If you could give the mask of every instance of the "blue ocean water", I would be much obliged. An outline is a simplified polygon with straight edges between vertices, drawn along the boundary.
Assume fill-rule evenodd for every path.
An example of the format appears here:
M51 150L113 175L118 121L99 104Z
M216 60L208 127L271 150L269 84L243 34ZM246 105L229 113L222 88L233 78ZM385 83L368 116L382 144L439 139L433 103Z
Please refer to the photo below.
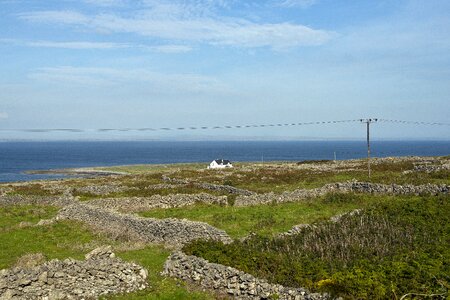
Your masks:
M333 159L335 152L338 160L367 157L367 150L365 141L254 141L174 142L145 141L133 142L126 141L121 142L78 142L0 142L0 182L24 181L28 180L54 178L61 178L61 175L33 175L23 173L29 170L41 170L84 167L142 164L180 163L195 162L209 162L214 159L221 158L228 159L232 161L291 161ZM438 156L450 154L450 141L373 141L371 145L373 157L400 156L416 155L425 156Z

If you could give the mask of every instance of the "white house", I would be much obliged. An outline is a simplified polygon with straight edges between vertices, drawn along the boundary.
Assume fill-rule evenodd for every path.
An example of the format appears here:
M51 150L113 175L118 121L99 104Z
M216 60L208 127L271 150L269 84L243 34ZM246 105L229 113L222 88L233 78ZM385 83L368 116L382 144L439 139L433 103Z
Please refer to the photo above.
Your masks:
M213 161L212 161L208 167L206 168L211 169L216 169L229 168L233 167L230 161L228 160L221 159L217 159Z

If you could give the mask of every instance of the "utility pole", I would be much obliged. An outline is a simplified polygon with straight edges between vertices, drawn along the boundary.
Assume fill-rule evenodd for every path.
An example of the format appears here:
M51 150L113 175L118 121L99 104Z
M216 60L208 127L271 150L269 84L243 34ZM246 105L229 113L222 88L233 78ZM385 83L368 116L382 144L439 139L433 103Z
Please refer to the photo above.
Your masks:
M366 123L367 127L367 152L368 170L368 174L369 180L371 175L370 162L370 124L378 121L378 119L372 119L368 118L370 119L360 119L361 123Z

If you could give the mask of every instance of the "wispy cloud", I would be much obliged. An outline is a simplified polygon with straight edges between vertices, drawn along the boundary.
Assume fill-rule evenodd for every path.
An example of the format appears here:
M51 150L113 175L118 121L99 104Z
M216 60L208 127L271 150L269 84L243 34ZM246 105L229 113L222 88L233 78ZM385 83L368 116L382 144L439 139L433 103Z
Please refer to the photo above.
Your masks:
M129 48L131 45L114 43L104 42L85 42L81 41L77 42L63 42L41 41L36 41L34 42L26 42L25 44L26 46L35 47L57 48L70 49L110 49L125 48Z
M8 119L9 117L8 113L4 112L0 112L0 120L4 119Z
M184 53L192 51L193 49L192 47L184 45L160 45L158 46L150 46L145 48L147 49L155 52L166 53Z
M85 50L101 50L118 49L131 48L140 49L144 51L150 51L154 52L171 54L191 52L194 49L190 46L186 45L173 44L151 45L124 43L102 42L78 41L27 41L16 39L0 39L0 44L7 44L17 46L29 47L44 48L58 48L62 49Z
M65 24L76 24L85 25L89 24L90 18L87 16L77 12L73 11L42 11L38 12L34 12L24 13L19 14L19 17L26 20L34 22L47 22Z
M225 18L212 15L209 9L207 13L195 9L196 6L184 6L177 4L156 4L130 17L121 16L114 14L104 14L88 15L73 11L50 11L30 12L21 14L20 18L28 21L83 26L98 31L114 33L133 33L139 35L162 39L168 41L185 41L215 45L250 48L263 47L269 47L275 49L283 49L302 46L312 46L324 44L334 36L332 32L316 29L306 26L289 22L279 23L258 23L239 18Z
M316 0L285 0L283 1L276 1L275 5L277 6L286 7L296 7L305 8L309 7L313 5L318 1Z
M117 6L122 5L124 4L124 0L81 0L86 3L91 4L98 6Z
M202 75L185 73L177 73L173 74L169 73L152 72L144 69L137 69L127 70L108 68L89 68L66 66L51 68L41 68L32 73L27 76L31 79L39 81L56 82L69 85L82 85L85 87L102 87L118 85L130 86L143 85L148 89L164 93L176 93L180 92L187 93L195 93L216 92L221 93L226 92L230 89L223 83L216 78Z

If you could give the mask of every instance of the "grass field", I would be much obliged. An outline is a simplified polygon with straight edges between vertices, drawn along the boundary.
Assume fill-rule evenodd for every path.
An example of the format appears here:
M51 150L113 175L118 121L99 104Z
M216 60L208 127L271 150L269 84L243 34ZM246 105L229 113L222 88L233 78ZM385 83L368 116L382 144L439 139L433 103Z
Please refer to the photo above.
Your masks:
M14 266L18 259L26 254L35 253L42 253L48 260L56 258L61 259L71 257L77 259L84 259L84 255L95 248L107 244L112 245L117 255L125 260L137 262L149 270L149 283L150 287L145 290L131 294L106 297L111 299L212 299L212 296L202 292L190 292L184 284L171 279L164 278L159 274L163 269L163 265L170 252L160 246L150 246L137 250L133 250L133 246L123 242L111 240L104 236L92 232L86 225L71 221L60 221L54 224L46 226L34 226L39 220L53 217L57 211L54 207L28 205L26 206L12 206L0 207L0 270Z
M376 201L394 201L395 197L383 196L372 196L356 194L329 194L320 198L301 202L253 206L249 207L240 207L209 205L198 205L189 207L166 209L157 209L141 213L143 217L166 218L184 218L192 220L205 222L216 227L224 230L231 236L237 238L245 236L252 232L267 236L289 230L293 225L302 224L307 224L328 219L334 215L341 214L359 208L364 208L369 204Z
M233 266L262 278L289 286L303 286L315 291L324 291L350 299L398 299L408 292L445 294L450 287L450 206L450 196L382 196L350 193L346 194L332 194L293 203L259 205L248 207L240 207L198 204L189 207L151 210L140 213L143 217L162 218L182 218L204 222L224 230L232 237L237 239L255 233L249 240L236 242L226 246L219 243L199 241L187 246L185 250L213 261ZM237 163L235 168L224 170L205 170L206 164L145 165L105 168L112 171L128 172L127 175L0 185L0 193L11 195L53 197L68 191L83 201L112 197L147 197L156 195L209 193L215 195L227 195L231 201L235 196L199 188L194 184L176 185L165 188L151 188L164 182L163 175L193 182L205 182L238 187L260 193L290 191L301 188L317 188L329 183L351 180L368 181L365 160L348 162L282 163ZM47 226L34 226L39 220L52 218L59 211L56 207L32 205L0 206L0 269L13 267L21 256L31 253L42 253L47 259L72 257L81 260L86 253L101 245L110 244L120 258L139 263L149 270L149 286L146 290L124 295L109 296L104 299L214 299L213 295L198 290L181 282L160 276L163 265L171 251L159 246L112 239L106 235L97 233L83 223L62 220ZM450 184L450 172L446 170L427 172L412 171L415 165L423 162L414 159L374 160L370 182L389 184ZM315 224L315 229L307 229L299 235L284 239L276 238L276 234L286 231L298 224ZM344 216L339 223L326 222L333 216L362 208L365 215ZM447 158L427 159L427 164L441 165L449 162ZM90 191L92 186L107 190L102 195Z

